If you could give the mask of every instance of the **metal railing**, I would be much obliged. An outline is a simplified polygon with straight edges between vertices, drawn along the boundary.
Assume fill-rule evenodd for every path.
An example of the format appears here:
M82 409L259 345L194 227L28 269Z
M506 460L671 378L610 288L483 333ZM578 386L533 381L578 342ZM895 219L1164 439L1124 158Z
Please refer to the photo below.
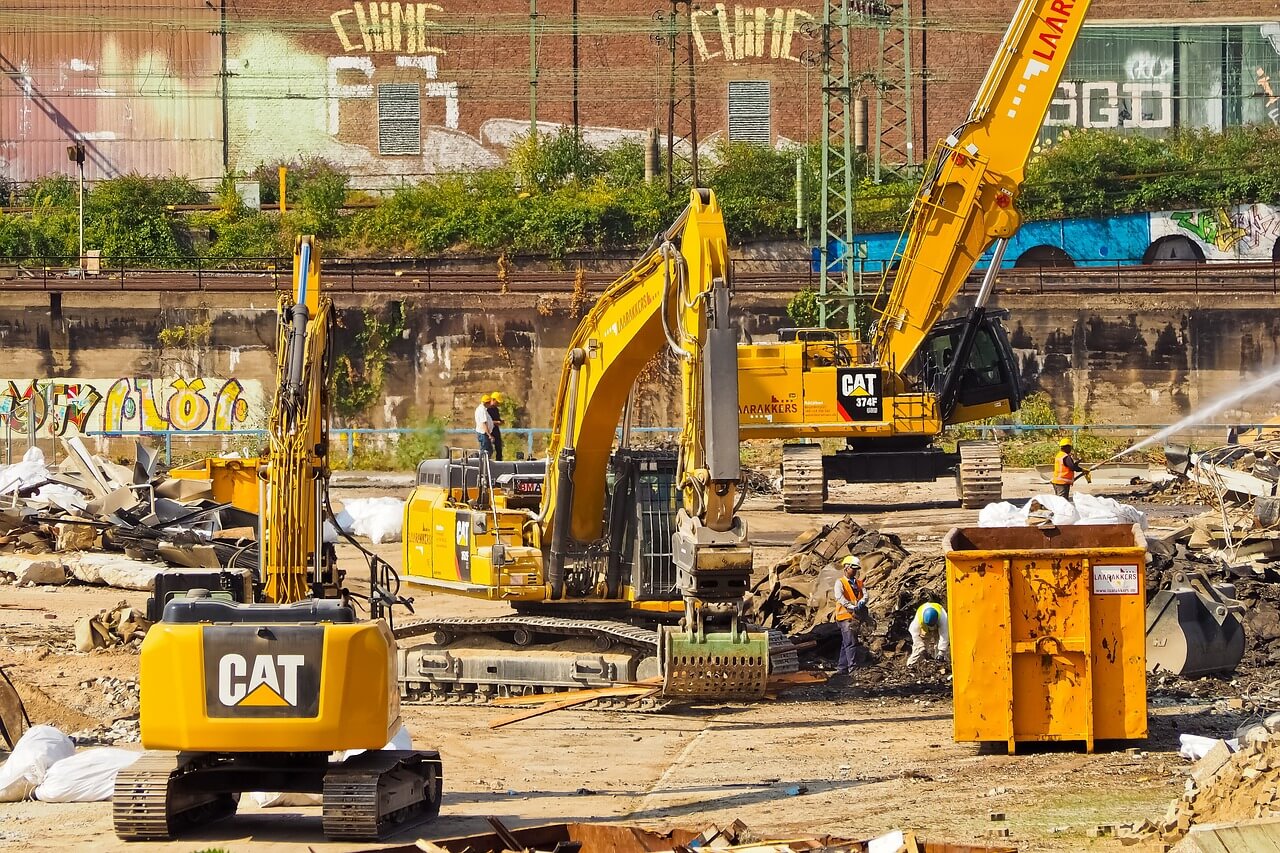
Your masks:
M121 438L150 438L162 443L165 465L173 465L175 441L191 443L200 441L221 442L243 439L266 443L268 431L263 429L205 430L88 430L79 434L86 438L109 440ZM388 440L406 435L425 434L431 431L412 428L335 428L330 430L330 451L339 448L345 451L348 468L358 457L358 451L362 450L360 436L367 436L379 439L377 448L379 452L395 448ZM505 441L514 435L525 446L521 452L527 457L532 457L537 449L535 439L552 433L549 428L503 428L502 433L504 440L504 456L512 447ZM446 429L446 445L478 444L474 430L464 429ZM678 436L680 429L673 427L638 427L631 430L637 434ZM15 444L28 441L24 433L14 435L12 440ZM48 436L37 438L37 443L48 440Z
M584 273L583 285L588 293L599 293L628 267L629 261L608 256L567 261L562 268L514 269L499 279L495 258L333 258L325 261L326 288L334 293L465 293L469 292L572 293L579 287L578 270ZM142 258L103 260L99 272L80 278L74 256L60 259L0 259L0 290L69 291L198 291L275 292L291 288L290 258L245 258L228 262L187 258ZM1141 259L1118 259L1071 267L1050 265L1015 267L1001 270L996 290L1003 294L1157 293L1161 292L1280 293L1280 263L1208 259L1202 262L1141 264ZM734 286L738 291L787 294L816 286L817 276L808 257L739 258L734 261ZM869 299L880 285L883 262L863 262L860 284ZM967 279L960 292L973 293L980 286L983 269L978 267Z

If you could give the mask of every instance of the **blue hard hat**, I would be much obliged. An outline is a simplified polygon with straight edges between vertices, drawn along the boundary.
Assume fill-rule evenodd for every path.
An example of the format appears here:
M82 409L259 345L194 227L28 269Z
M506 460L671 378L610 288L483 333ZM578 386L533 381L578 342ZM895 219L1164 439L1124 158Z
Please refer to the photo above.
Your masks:
M923 611L922 620L924 625L930 627L934 626L938 621L938 612L936 607L929 606Z

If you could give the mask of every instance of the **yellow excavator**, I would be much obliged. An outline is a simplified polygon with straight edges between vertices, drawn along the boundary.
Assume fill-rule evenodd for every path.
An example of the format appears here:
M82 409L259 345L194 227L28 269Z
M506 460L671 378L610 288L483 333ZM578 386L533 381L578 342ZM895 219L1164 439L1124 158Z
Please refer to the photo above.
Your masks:
M260 518L260 574L227 570L162 572L156 579L153 599L163 618L150 629L141 648L141 758L117 776L113 799L114 829L121 839L157 840L235 812L241 792L261 790L323 794L323 832L331 838L376 838L393 826L430 819L438 813L442 788L441 762L437 752L384 749L401 727L395 641L384 615L399 599L386 565L371 560L369 620L358 621L332 546L322 540L322 515L331 515L327 495L331 305L320 291L319 265L308 237L295 245L293 294L281 296L277 382L269 428L269 450L258 463Z
M397 637L427 641L401 652L401 678L405 697L477 702L495 696L660 679L665 697L754 698L763 694L770 665L770 634L748 629L741 616L752 568L752 552L738 508L740 502L736 338L728 320L732 275L721 209L710 190L692 190L689 206L634 267L610 286L577 326L563 364L546 460L503 462L479 452L450 450L447 457L422 462L404 513L404 570L407 581L441 592L511 602L513 614L489 619L437 619L398 627ZM663 351L678 359L682 383L683 427L677 452L633 448L630 435L630 401L638 375ZM795 669L794 650L777 650L774 669Z
M844 439L845 447L825 455L820 443L784 444L782 464L783 505L790 512L820 512L831 479L859 482L929 481L954 471L961 505L971 509L1001 498L1000 450L990 442L960 442L956 453L945 452L935 443L945 426L1012 414L1021 402L1017 365L998 314L985 310L1008 242L1021 223L1016 204L1028 159L1089 5L1088 0L1021 0L966 120L939 144L913 202L907 225L873 303L876 318L866 340L853 330L785 329L778 343L743 345L739 351L740 414L742 438ZM979 293L966 316L939 323L982 255L995 244Z

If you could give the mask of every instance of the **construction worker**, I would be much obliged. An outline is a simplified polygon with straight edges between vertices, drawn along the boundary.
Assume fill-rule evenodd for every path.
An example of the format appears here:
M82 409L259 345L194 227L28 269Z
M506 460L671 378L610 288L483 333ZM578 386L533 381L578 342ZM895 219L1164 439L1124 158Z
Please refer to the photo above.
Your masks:
M848 674L855 664L858 629L867 616L865 588L862 579L858 576L861 561L855 556L850 555L843 558L841 565L842 571L834 587L833 596L836 603L835 618L841 633L841 647L835 675L839 676Z
M486 393L482 398L474 413L475 419L475 427L480 448L483 453L493 455L494 447L492 437L495 427L489 412L489 407L492 402L492 397Z
M500 392L495 391L490 394L491 402L487 409L489 415L493 425L491 436L493 447L493 458L500 461L503 457L503 447L501 429L502 420L500 406L503 398Z
M936 660L942 661L947 659L949 644L947 613L941 605L929 602L922 605L918 608L909 626L909 633L913 646L906 666L911 667L927 652Z
M1091 475L1072 455L1072 446L1070 438L1062 438L1059 442L1060 449L1055 458L1052 480L1055 495L1069 499L1072 486L1078 475L1082 475L1086 481L1091 482Z

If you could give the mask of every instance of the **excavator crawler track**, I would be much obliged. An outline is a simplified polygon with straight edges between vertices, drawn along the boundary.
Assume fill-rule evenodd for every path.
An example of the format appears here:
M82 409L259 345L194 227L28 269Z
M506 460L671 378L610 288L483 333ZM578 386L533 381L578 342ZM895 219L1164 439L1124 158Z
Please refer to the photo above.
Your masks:
M324 778L322 819L325 836L332 839L378 839L397 826L432 820L438 816L442 797L442 765L437 752L370 750L352 757L328 772Z
M821 512L827 496L827 489L823 465L821 444L790 444L783 445L782 466L782 494L784 510L790 513L814 513Z
M658 676L659 633L655 630L615 621L577 619L549 616L513 615L493 618L444 618L397 625L394 632L398 644L401 693L404 702L415 704L486 704L503 697L615 686ZM783 632L769 631L770 656L769 671L778 674L799 671L798 655ZM641 699L609 697L581 706L590 710L656 711L667 704L666 696ZM560 670L542 663L521 666L521 661L543 654L540 643L587 639L592 649L578 652L550 651L546 655L562 657ZM479 665L468 659L466 643L477 640L489 644ZM495 640L508 647L492 648ZM412 645L419 638L425 643Z
M957 443L960 460L956 470L957 494L963 509L979 509L990 503L1000 501L1002 497L1002 463L999 446L995 442L972 441L962 441Z
M184 830L191 829L234 814L238 806L238 794L200 791L188 783L201 771L212 765L216 759L209 755L191 755L165 751L148 751L132 765L118 772L113 794L113 824L117 836L126 840L165 840Z

